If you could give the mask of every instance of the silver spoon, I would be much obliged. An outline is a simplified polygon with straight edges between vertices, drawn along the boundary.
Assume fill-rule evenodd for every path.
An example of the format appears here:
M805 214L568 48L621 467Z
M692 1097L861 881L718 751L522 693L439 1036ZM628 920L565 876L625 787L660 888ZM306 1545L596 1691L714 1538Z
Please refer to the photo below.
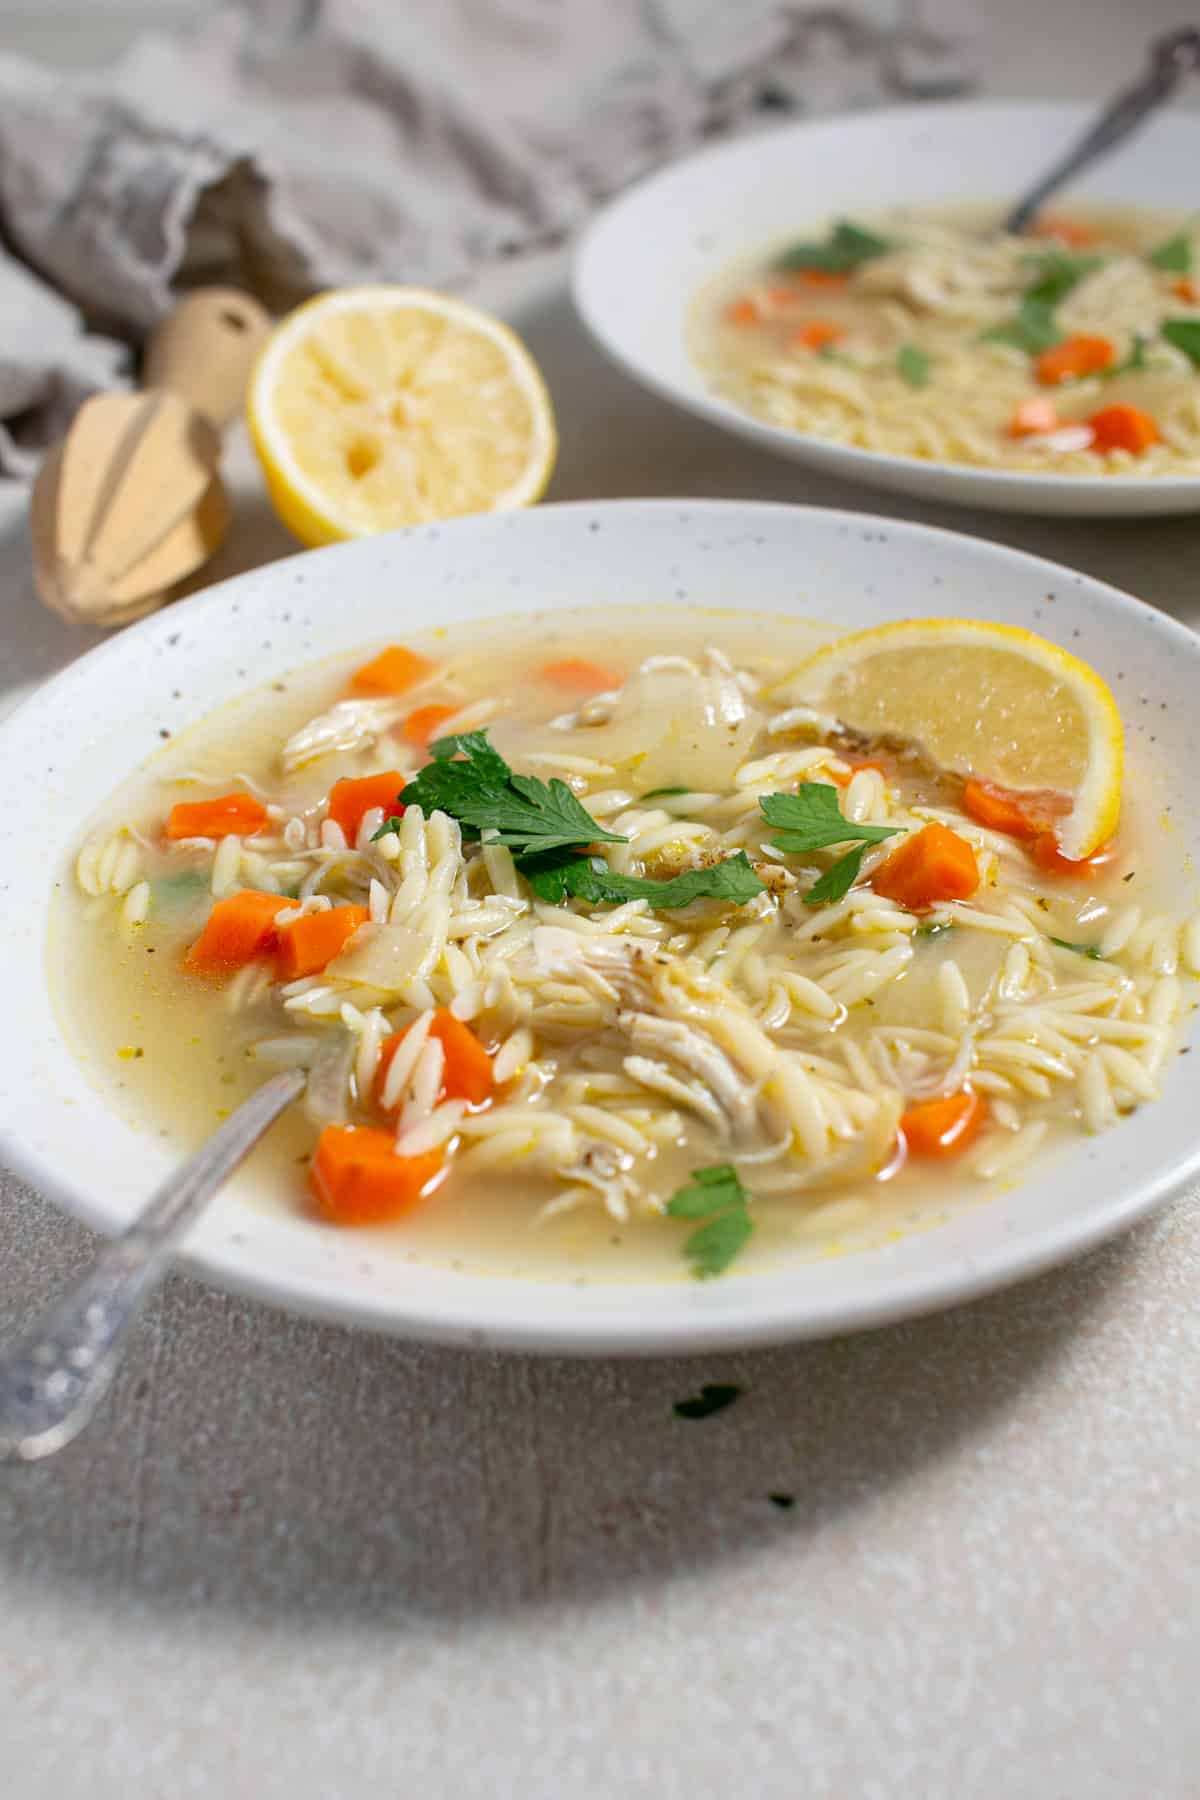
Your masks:
M1152 43L1148 67L1136 83L1118 93L1076 144L1009 214L1004 227L1009 233L1025 234L1049 197L1088 164L1115 149L1133 133L1149 115L1174 94L1184 77L1200 68L1200 28L1183 28L1168 34Z
M74 1438L93 1415L115 1374L124 1340L142 1303L167 1274L174 1246L276 1118L304 1090L305 1074L294 1070L272 1078L243 1103L201 1149L155 1191L134 1223L102 1250L90 1269L66 1295L50 1305L24 1333L0 1352L0 1461L32 1462L52 1454Z

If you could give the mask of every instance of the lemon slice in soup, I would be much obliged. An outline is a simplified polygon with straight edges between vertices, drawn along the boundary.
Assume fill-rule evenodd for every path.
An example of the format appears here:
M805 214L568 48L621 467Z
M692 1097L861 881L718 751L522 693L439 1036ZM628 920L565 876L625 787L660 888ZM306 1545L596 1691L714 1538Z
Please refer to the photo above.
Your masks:
M892 736L915 742L943 769L1053 799L1059 845L1068 858L1085 858L1114 833L1119 817L1123 758L1123 728L1113 695L1093 669L1058 646L1023 629L967 620L904 620L844 638L824 648L772 690L773 700L811 703L863 734Z

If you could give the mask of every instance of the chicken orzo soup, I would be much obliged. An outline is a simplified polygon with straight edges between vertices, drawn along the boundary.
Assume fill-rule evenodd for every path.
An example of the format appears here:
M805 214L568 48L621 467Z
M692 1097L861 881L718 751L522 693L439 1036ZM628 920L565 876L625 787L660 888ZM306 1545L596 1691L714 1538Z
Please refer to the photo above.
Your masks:
M997 208L899 208L869 221L841 220L740 262L697 297L688 326L692 353L718 393L769 424L863 449L943 463L1068 475L1194 475L1200 472L1200 217L1093 206L1044 217L1034 238L1004 233Z
M874 1245L1005 1186L1035 1159L1153 1099L1189 1002L1185 971L1200 961L1200 928L1179 913L1189 889L1149 795L1128 794L1115 837L1072 858L1062 850L1114 825L1120 724L1097 678L1041 639L943 620L849 640L805 621L676 609L553 614L452 629L312 668L236 701L173 741L120 792L85 844L57 902L52 948L64 1021L90 1075L131 1119L187 1150L278 1066L308 1070L307 1096L256 1151L239 1190L264 1203L382 1235L415 1261L602 1280L704 1275ZM970 703L993 737L986 767L947 767L939 693L963 703L973 680L986 686ZM1022 692L1071 726L1063 754L1014 716ZM882 669L896 696L896 726L880 718L872 683ZM939 669L920 712L920 666ZM894 663L916 644L913 682Z

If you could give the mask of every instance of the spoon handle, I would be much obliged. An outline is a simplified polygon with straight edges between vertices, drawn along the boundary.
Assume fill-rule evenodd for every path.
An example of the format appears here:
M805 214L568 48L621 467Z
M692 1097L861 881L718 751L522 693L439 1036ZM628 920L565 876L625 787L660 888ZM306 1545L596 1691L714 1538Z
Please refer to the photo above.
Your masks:
M1015 208L1006 220L1006 231L1019 235L1025 233L1051 195L1094 159L1113 150L1139 127L1151 112L1171 97L1185 76L1200 67L1200 28L1183 28L1167 34L1152 45L1148 67L1133 85L1121 91L1072 149Z
M246 1100L201 1149L156 1190L135 1222L117 1239L103 1249L83 1278L0 1353L0 1461L35 1461L58 1450L82 1430L106 1392L117 1368L121 1347L143 1299L166 1275L174 1245L275 1119L303 1091L305 1076L297 1071L276 1075Z

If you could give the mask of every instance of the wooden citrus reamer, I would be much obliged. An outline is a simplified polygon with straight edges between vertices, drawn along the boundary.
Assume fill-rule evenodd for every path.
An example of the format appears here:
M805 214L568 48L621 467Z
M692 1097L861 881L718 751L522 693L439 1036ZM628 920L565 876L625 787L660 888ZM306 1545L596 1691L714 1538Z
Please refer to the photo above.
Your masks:
M48 454L35 483L31 502L34 572L39 595L52 610L73 621L112 626L126 624L165 603L174 587L215 552L229 527L229 503L218 472L222 430L241 410L249 370L271 324L259 303L237 290L205 287L186 296L150 340L145 357L143 391L98 394L83 404L63 442Z

